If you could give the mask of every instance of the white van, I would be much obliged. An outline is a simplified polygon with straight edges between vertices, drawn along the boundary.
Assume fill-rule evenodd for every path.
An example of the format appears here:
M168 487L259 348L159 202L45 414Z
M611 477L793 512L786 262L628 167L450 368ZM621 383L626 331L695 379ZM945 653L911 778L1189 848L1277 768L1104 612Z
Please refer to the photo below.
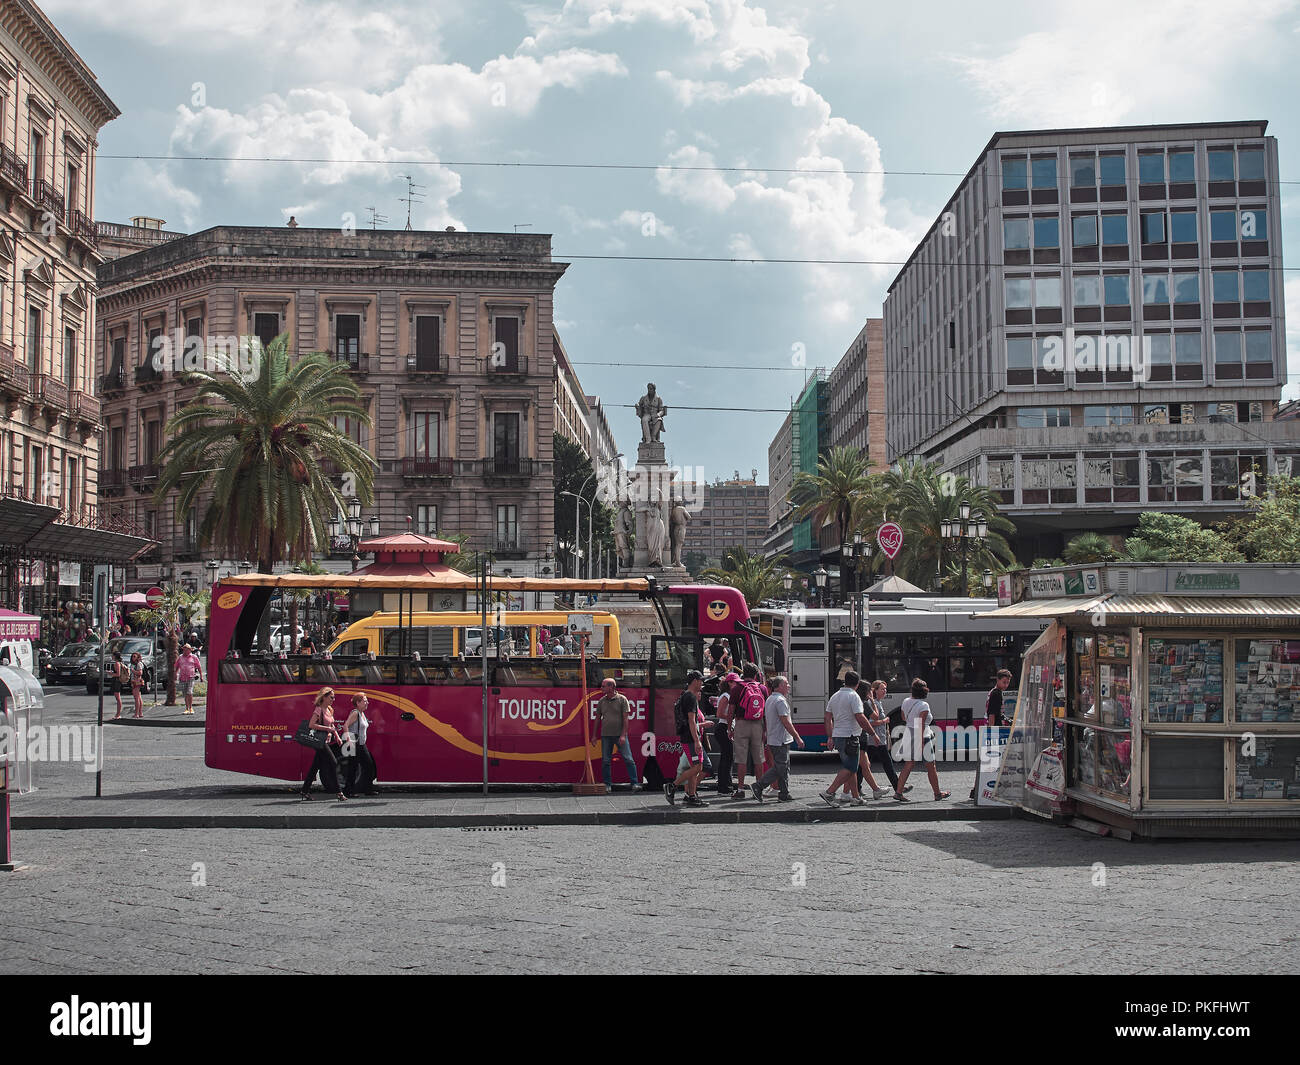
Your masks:
M35 675L33 647L30 639L8 639L0 641L0 665L11 665L18 666Z

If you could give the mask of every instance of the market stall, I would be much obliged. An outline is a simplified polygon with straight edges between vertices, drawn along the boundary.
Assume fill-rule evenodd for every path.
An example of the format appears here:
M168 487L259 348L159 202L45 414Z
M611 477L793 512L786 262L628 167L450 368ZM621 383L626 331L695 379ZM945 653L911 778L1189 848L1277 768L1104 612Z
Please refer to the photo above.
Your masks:
M1064 630L1065 705L1062 726L1066 810L1143 835L1294 835L1300 832L1300 568L1274 565L1108 564L1031 572L1024 578L1020 601L999 610L1000 617L1053 617Z

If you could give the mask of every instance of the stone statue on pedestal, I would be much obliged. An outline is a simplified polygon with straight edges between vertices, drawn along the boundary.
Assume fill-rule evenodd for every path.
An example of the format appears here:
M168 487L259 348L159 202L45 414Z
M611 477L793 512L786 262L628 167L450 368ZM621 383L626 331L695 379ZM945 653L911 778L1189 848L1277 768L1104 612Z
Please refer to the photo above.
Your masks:
M682 553L687 527L691 517L682 500L671 503L671 523L670 527L671 547L671 564L675 566L682 566Z
M628 501L624 500L620 505L616 515L614 532L616 552L620 566L629 566L633 564L632 542L634 537L635 521Z
M661 568L664 564L663 554L668 541L668 531L664 516L662 504L652 504L646 512L647 554L647 565Z
M638 400L635 409L641 421L642 429L642 443L658 443L666 414L668 409L657 394L655 383L647 383L647 394Z

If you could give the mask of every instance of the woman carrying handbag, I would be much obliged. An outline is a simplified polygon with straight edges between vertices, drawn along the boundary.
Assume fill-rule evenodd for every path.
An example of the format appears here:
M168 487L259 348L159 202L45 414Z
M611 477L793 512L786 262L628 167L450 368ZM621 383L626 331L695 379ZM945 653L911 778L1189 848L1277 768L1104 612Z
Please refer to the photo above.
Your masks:
M134 718L144 718L142 691L144 683L144 670L142 658L139 652L133 652L130 659L129 676L129 682L131 687L134 703Z
M312 732L322 732L327 744L322 748L317 749L307 776L302 785L301 794L302 801L310 801L310 788L319 772L323 789L335 791L339 802L347 799L339 785L337 751L342 742L332 710L334 691L329 688L323 688L314 699L314 710L308 721L308 729Z

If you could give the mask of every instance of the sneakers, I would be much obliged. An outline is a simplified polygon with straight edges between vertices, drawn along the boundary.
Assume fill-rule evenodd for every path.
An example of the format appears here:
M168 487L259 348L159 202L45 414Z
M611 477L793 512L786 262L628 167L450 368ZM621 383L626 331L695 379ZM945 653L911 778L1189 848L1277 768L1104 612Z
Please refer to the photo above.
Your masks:
M637 793L642 792L645 790L644 786L638 783L632 784L630 789L632 793Z
M789 802L794 801L794 797L787 793L785 794L779 794L777 798L777 802Z
M746 796L744 789L738 786L732 793L731 798L733 801L738 800L743 800Z
M677 789L676 783L669 782L664 785L663 791L669 805L675 805L675 793Z
M705 800L701 800L697 795L689 795L689 794L684 797L684 805L695 807L706 807L710 804Z
M849 805L856 806L861 806L866 805L866 800L859 796L851 796L848 802Z
M762 787L758 783L750 784L750 789L756 801L761 804L763 801Z
M880 788L875 788L873 794L873 799L879 799L883 797L888 793L886 789Z
M836 807L837 803L834 794L828 791L819 793L819 797L829 806Z

